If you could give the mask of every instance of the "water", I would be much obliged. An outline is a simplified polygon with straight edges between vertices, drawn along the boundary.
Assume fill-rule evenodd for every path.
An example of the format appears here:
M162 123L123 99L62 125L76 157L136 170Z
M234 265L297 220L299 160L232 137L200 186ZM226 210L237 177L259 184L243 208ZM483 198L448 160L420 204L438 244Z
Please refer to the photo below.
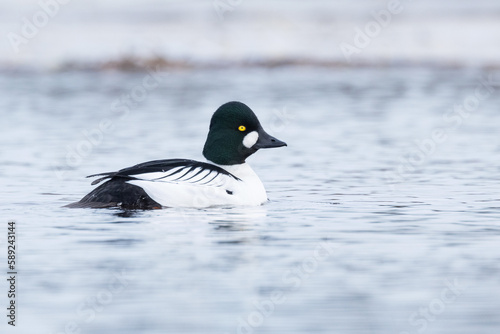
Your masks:
M18 333L60 333L78 330L82 333L385 333L498 333L500 297L500 196L498 192L500 142L498 137L500 85L493 85L491 94L457 124L442 117L473 94L481 79L499 72L429 68L340 69L286 67L273 69L172 71L161 73L158 87L151 89L126 112L111 107L123 94L132 94L149 73L91 72L4 73L0 77L1 121L2 244L6 241L7 219L15 219L18 227ZM254 109L268 132L289 143L287 148L260 151L248 160L266 185L270 202L255 208L170 209L129 213L116 210L66 209L61 206L79 199L92 189L86 175L114 170L148 160L168 158L200 158L211 112L228 100L241 100ZM447 138L433 147L428 142L434 130L445 129ZM101 121L108 119L113 127L96 134ZM416 139L430 153L420 156ZM408 154L421 160L408 168ZM8 291L4 279L0 289Z

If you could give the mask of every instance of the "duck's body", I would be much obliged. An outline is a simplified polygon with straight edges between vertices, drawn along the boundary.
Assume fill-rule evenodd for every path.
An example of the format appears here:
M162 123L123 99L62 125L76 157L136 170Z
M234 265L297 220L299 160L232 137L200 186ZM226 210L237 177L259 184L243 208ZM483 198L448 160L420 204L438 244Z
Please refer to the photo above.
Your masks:
M244 104L237 102L230 102L220 107L212 118L209 134L203 153L209 162L202 162L184 159L157 160L140 164L115 172L92 175L90 177L103 176L91 184L96 184L104 180L109 179L79 201L67 206L75 208L93 208L120 207L126 209L158 209L164 207L205 207L225 205L260 205L267 201L266 191L258 176L244 160L261 148L285 146L286 144L267 134L262 128L253 112Z

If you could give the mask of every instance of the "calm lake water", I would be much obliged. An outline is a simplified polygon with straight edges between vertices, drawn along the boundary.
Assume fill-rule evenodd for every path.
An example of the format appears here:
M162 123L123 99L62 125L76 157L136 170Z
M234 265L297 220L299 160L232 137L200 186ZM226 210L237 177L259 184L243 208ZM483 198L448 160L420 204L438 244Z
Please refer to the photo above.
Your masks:
M145 72L86 72L4 73L0 75L1 148L0 152L1 226L0 239L5 246L8 219L17 221L18 251L18 333L184 333L500 333L500 159L500 84L484 85L481 81L500 80L500 73L487 70L423 68L362 68L344 69L285 67L272 69L245 69L169 71L156 74L156 82ZM287 142L289 147L259 152L248 160L265 184L271 202L257 208L169 209L141 212L61 208L93 189L85 175L115 170L152 159L200 158L211 115L220 104L232 100L244 101L256 112L267 132ZM0 286L5 314L7 283L2 278ZM5 259L7 247L2 247L1 259Z

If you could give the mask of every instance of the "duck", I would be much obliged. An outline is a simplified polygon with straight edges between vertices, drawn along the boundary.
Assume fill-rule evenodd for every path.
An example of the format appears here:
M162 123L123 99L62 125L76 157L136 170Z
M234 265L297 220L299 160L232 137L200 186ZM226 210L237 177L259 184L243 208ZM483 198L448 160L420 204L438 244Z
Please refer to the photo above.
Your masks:
M217 109L211 117L208 134L202 152L206 162L187 159L176 159L156 160L142 163L114 172L94 174L86 177L99 177L90 184L95 185L104 182L77 202L65 206L71 208L119 208L127 210L148 210L172 207L203 208L218 206L260 206L268 201L266 190L260 179L245 160L260 149L283 147L286 143L270 135L265 131L256 115L245 103L233 101L224 104Z

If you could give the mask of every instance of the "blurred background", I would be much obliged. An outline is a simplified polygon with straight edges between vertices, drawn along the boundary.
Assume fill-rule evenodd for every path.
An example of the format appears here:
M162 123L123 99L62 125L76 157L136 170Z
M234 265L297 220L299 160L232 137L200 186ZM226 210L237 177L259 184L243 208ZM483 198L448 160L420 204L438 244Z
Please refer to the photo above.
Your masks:
M2 332L31 333L392 333L500 333L500 196L498 191L500 142L500 2L495 0L363 0L267 1L259 0L141 1L119 0L5 0L0 2L0 213L0 244L5 245L8 218L17 222L18 254L18 325L14 328L4 323ZM266 131L289 144L286 148L260 151L248 160L266 186L270 201L258 208L173 209L138 211L65 209L61 206L78 200L93 189L85 175L112 171L150 160L174 158L204 159L201 155L211 115L223 102L241 100L254 110ZM1 305L7 305L7 280L0 279ZM6 262L6 252L0 251L0 260Z
M499 41L496 33L499 29L499 3L493 0L468 1L464 0L438 2L429 0L411 1L360 0L356 1L338 0L333 1L319 0L305 2L276 0L272 1L216 0L164 1L157 0L133 1L36 1L23 0L14 2L4 1L0 4L2 40L0 52L0 64L4 69L21 68L32 68L48 70L64 69L68 66L98 68L104 64L132 58L140 62L158 58L168 63L210 66L234 66L248 64L267 66L292 63L339 66L353 63L372 65L430 64L445 66L498 66ZM358 51L346 60L342 44L358 46ZM359 31L369 34L367 43L360 37L358 45L354 42Z

